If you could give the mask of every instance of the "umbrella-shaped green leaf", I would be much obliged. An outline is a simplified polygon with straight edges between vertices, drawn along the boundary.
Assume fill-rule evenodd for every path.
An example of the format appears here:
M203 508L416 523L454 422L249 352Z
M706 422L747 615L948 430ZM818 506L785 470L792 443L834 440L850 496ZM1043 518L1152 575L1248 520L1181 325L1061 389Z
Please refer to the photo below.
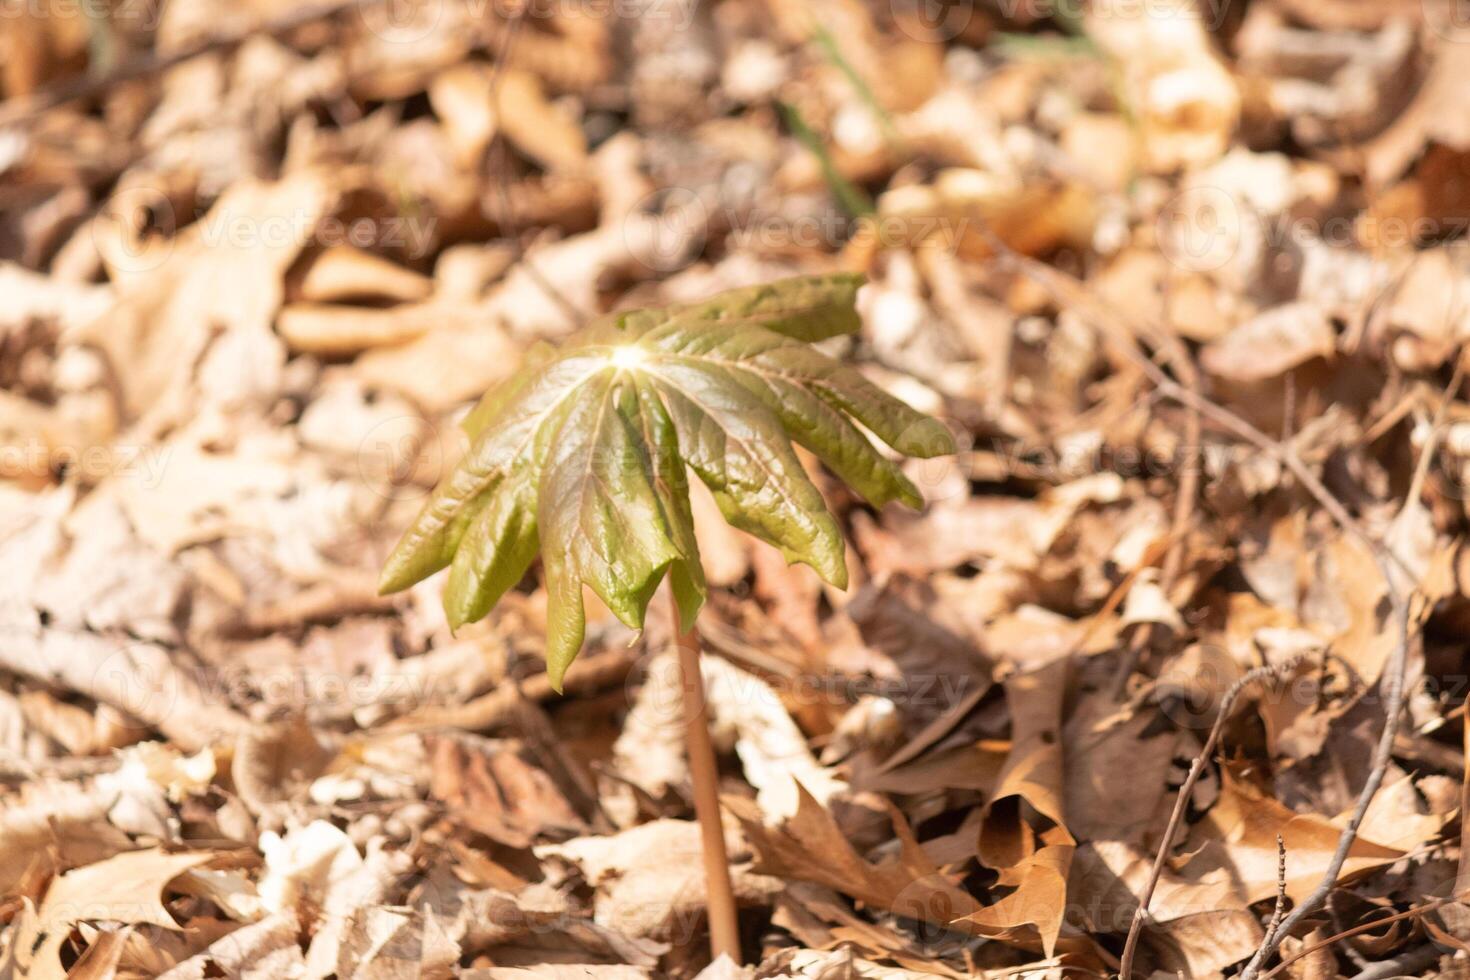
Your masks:
M926 457L954 452L945 427L879 390L855 370L811 348L809 343L857 330L854 302L861 278L837 275L799 278L721 294L703 303L603 316L559 348L536 348L516 378L487 394L464 422L472 446L404 535L383 570L381 591L397 591L451 565L444 604L451 627L482 618L541 554L548 597L547 668L557 688L584 639L583 587L589 587L627 625L641 629L647 604L667 572L684 625L689 625L703 603L706 589L694 534L686 469L707 484L728 522L779 548L789 561L810 564L827 582L845 588L847 575L841 531L793 450L793 442L808 449L874 506L896 500L918 508L923 498L896 465L874 448L855 421L904 455Z

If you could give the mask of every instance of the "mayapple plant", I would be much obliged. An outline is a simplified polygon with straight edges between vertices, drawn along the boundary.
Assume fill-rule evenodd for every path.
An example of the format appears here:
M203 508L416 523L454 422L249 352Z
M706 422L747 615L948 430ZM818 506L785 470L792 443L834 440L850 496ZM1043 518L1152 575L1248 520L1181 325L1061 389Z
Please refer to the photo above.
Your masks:
M667 574L680 640L686 723L697 814L704 834L712 948L738 960L738 938L719 817L713 754L703 720L695 619L707 596L688 496L688 469L707 485L727 522L780 549L789 562L804 562L837 589L848 583L843 537L791 444L803 446L875 507L897 500L918 509L923 497L893 461L874 448L854 420L905 456L930 457L955 451L946 427L894 398L811 344L859 329L855 300L861 276L838 274L796 278L720 294L704 303L614 313L597 319L558 347L538 344L515 377L488 393L462 423L472 443L455 470L442 481L388 559L379 585L383 593L399 591L448 566L443 602L451 628L483 618L540 555L548 601L545 661L549 678L558 691L585 638L584 585L629 627L642 629L648 603Z

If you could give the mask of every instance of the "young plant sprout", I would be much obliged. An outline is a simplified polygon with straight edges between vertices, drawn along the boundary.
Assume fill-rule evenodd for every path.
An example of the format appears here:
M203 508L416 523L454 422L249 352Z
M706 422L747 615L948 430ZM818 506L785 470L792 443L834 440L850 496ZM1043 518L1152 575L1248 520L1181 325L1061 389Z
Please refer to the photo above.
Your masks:
M739 939L719 811L715 759L704 719L696 618L707 596L688 497L687 469L706 483L727 522L778 548L790 562L804 562L837 589L848 583L843 537L791 444L801 444L875 507L897 500L918 509L923 497L893 461L875 450L853 419L904 456L930 457L955 451L948 431L810 345L859 328L854 302L862 277L845 274L799 278L723 293L703 303L602 316L557 348L539 344L515 378L488 392L463 423L472 444L456 469L443 480L389 558L379 583L382 593L398 592L448 565L444 604L452 628L483 618L540 554L548 599L546 669L557 691L585 639L583 588L588 587L628 626L641 630L648 604L667 575L682 668L686 736L707 879L712 954L739 960Z

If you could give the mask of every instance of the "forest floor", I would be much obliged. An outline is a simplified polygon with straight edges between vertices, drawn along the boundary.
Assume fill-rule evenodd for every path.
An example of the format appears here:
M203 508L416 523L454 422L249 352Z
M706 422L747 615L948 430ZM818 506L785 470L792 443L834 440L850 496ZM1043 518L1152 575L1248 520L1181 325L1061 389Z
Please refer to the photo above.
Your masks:
M1454 0L803 0L576 1L0 0L0 978L317 978L1097 976L1303 978L1465 975L1470 939L1465 833L1470 425L1461 347L1470 336L1470 33ZM699 851L664 604L640 635L589 604L588 644L557 696L543 674L546 594L537 568L486 619L450 635L436 580L380 598L376 576L395 540L466 444L457 424L481 393L515 374L524 351L608 310L685 301L787 275L864 272L861 335L826 345L885 390L945 422L963 447L955 457L904 463L928 507L872 509L812 465L849 542L847 592L726 526L702 490L693 509L713 596L700 620L745 964L709 963Z

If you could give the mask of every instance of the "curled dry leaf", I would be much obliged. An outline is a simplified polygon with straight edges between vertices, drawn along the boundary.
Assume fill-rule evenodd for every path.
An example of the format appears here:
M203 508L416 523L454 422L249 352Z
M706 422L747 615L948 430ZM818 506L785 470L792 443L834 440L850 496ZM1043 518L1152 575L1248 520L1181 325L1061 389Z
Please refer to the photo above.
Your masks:
M582 879L597 889L594 918L597 923L625 936L676 941L691 932L693 925L703 918L706 889L700 855L699 826L691 821L662 819L604 837L580 837L561 844L537 846L535 853L542 858L555 858L576 868ZM779 881L737 865L734 876L735 899L744 904L764 904L782 886ZM738 854L743 846L729 827L725 833L731 853Z
M289 300L311 303L334 303L352 300L374 300L406 303L426 300L432 292L432 282L426 277L350 245L335 245L303 258L287 279Z
M60 980L67 975L58 956L68 939L74 926L85 920L155 925L170 930L181 928L161 902L161 894L168 883L190 869L205 864L215 857L211 852L169 854L157 849L129 852L62 874L51 883L39 908L27 908L9 951L19 975L45 980Z
M1124 9L1088 11L1083 20L1089 35L1121 64L1128 96L1143 130L1144 162L1152 173L1199 166L1213 161L1228 148L1240 114L1240 96L1235 80L1214 52L1202 12L1193 7L1161 13L1141 6Z
M834 771L820 766L774 689L759 678L720 659L709 658L702 669L713 730L732 741L747 781L756 789L758 806L775 821L796 814L799 786L823 804L847 787ZM622 777L656 798L688 779L688 767L682 744L683 730L678 664L673 654L662 654L647 664L647 675L612 753Z
M929 859L900 814L893 812L894 830L900 844L899 854L874 862L862 857L845 837L833 816L804 789L800 790L796 814L776 827L767 826L760 810L751 802L727 797L724 805L736 815L757 856L757 871L822 884L869 906L941 927L981 933L962 920L979 909L979 903Z
M1229 381L1250 382L1272 378L1318 357L1329 358L1335 353L1336 335L1324 311L1312 302L1298 302L1275 308L1234 329L1224 337L1207 345L1201 354L1202 366L1213 375Z

